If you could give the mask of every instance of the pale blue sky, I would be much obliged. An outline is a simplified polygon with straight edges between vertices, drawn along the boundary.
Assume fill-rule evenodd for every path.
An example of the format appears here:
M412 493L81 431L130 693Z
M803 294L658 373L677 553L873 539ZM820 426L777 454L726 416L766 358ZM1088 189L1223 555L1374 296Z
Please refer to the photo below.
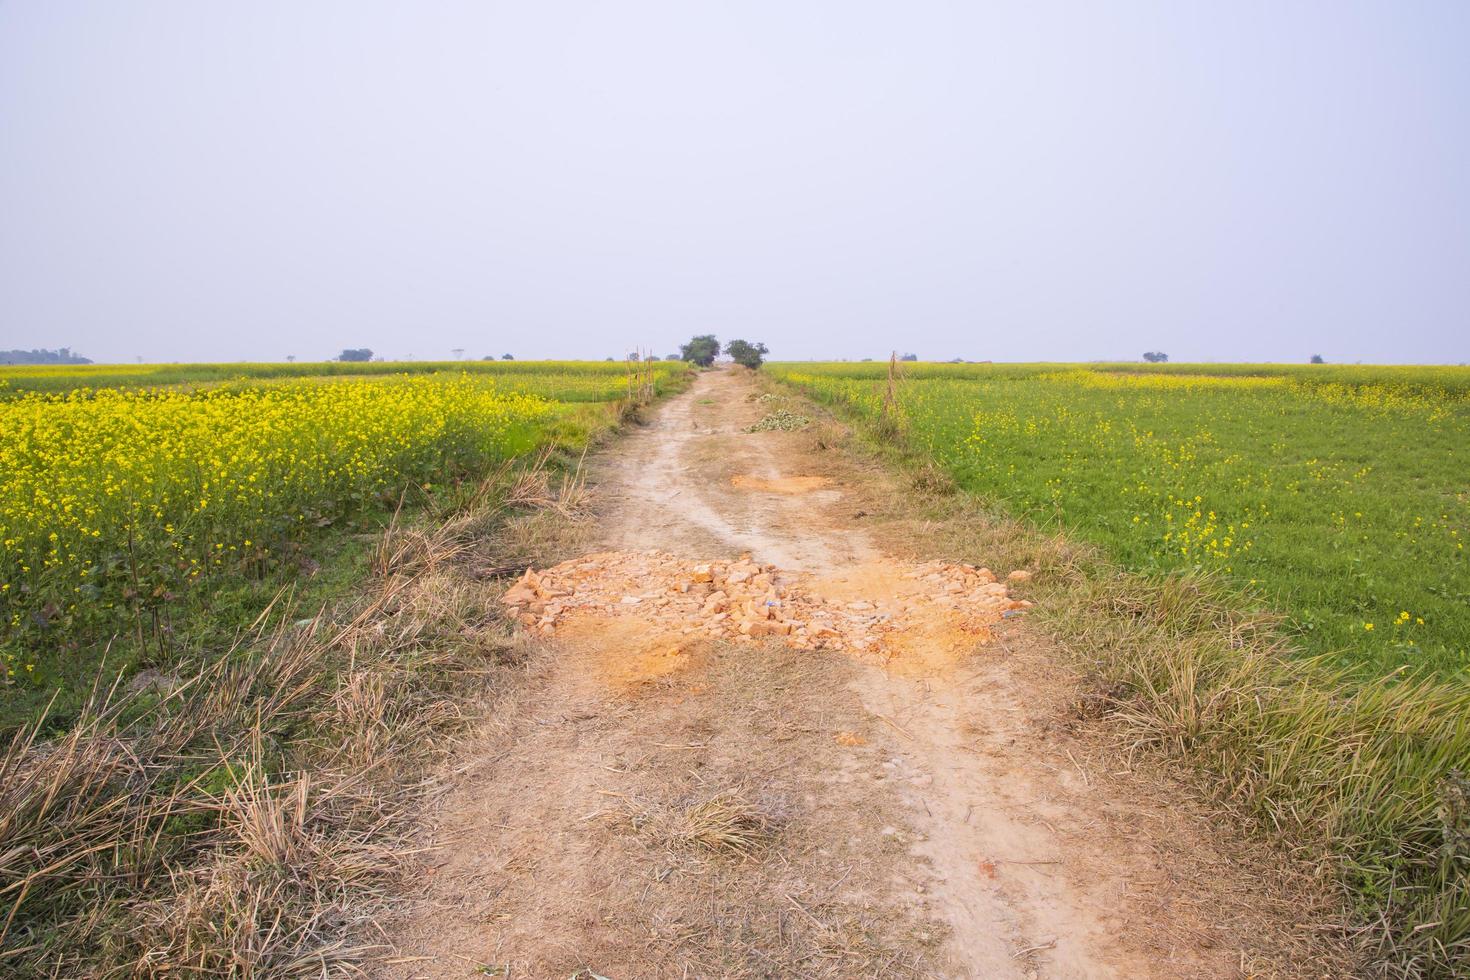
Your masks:
M665 2L84 2L0 1L0 348L69 345L99 360L316 359L364 345L390 357L500 354L600 358L643 345L665 352L696 331L765 340L779 358L880 356L895 347L928 358L1087 360L1166 350L1176 360L1470 361L1470 2L1068 3Z

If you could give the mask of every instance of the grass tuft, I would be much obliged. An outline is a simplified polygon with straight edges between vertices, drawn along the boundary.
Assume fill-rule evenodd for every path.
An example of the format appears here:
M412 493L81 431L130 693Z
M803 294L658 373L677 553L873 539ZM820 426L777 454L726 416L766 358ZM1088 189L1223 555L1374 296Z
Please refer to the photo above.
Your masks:
M635 829L650 834L670 847L731 855L743 858L751 857L770 843L777 830L777 822L768 814L736 790L725 790L712 795L671 805L644 802L635 804L632 820Z

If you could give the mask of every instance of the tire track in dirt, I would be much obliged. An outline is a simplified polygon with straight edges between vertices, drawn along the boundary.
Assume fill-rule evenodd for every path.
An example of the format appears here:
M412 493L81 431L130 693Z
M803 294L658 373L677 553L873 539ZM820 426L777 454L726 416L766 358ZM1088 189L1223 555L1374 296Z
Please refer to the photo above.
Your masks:
M745 552L791 571L832 569L844 563L873 559L879 554L863 534L838 530L820 516L823 509L841 501L839 489L814 488L808 493L752 493L736 486L733 481L773 481L788 477L771 447L783 443L782 433L744 433L743 428L762 415L758 406L746 400L756 391L751 383L728 370L702 375L694 388L664 405L653 425L618 442L596 482L606 504L605 530L610 548L658 548L691 558L733 556Z
M378 975L396 978L466 976L473 968L508 976L570 976L583 969L609 978L707 976L1173 977L1238 975L1241 953L1230 927L1250 901L1190 820L1100 771L1056 730L1070 680L1020 631L1004 628L992 643L971 637L963 650L928 657L923 634L879 658L701 636L680 643L678 659L645 667L652 632L635 617L578 618L550 640L527 639L526 679L489 708L484 731L437 806L415 892L386 929L397 953ZM764 410L750 376L727 369L710 373L594 461L591 478L600 495L600 545L609 550L662 552L695 562L750 557L868 599L893 586L882 552L855 522L853 498L878 475L832 453L814 454L804 433L743 432Z

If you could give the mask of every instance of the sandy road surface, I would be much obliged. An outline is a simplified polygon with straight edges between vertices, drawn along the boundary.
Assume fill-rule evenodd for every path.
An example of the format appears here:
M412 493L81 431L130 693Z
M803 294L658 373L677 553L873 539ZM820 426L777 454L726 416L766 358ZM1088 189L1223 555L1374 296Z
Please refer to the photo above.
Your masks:
M691 634L670 659L653 662L649 625L634 606L626 614L566 622L549 639L532 641L520 681L503 693L436 806L412 888L384 929L396 952L376 969L381 977L574 977L756 976L1125 977L1237 976L1251 923L1249 886L1194 820L1137 776L1116 774L1062 725L1071 680L1018 616L937 656L924 655L922 638L877 657ZM864 528L863 499L892 489L891 478L839 453L816 451L809 433L744 432L767 408L747 373L710 372L593 463L602 551L659 551L688 560L751 558L878 602L885 556Z

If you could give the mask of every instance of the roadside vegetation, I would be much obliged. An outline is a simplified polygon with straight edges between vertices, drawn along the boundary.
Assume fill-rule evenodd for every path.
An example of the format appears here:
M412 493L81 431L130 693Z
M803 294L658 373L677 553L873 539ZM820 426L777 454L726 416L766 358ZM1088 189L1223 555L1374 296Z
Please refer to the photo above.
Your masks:
M634 390L630 372L559 364L513 374L518 385L479 371L328 379L253 379L200 388L74 388L62 394L29 393L0 402L0 726L10 730L45 710L53 727L64 728L89 693L101 664L111 674L165 668L199 644L217 644L251 621L279 589L302 578L332 577L330 555L360 550L358 536L383 526L400 503L431 503L445 489L548 444L577 447L617 421ZM679 365L642 367L648 395L679 382Z
M316 587L281 596L251 622L237 623L235 641L119 685L102 676L64 730L48 732L40 720L15 732L0 762L0 974L17 977L316 977L337 974L381 949L374 937L355 933L360 913L399 871L429 770L452 736L476 718L466 705L489 700L520 657L507 629L488 613L504 561L545 546L551 521L575 520L579 483L532 461L440 493L416 520L396 520L359 551L336 557L342 589L326 600Z
M343 910L390 875L423 767L442 739L467 721L462 700L483 692L516 658L508 631L488 612L496 580L536 560L561 558L558 542L576 534L583 491L576 469L580 452L645 402L684 383L683 365L615 366L562 364L517 374L536 395L467 371L362 378L241 381L194 390L77 388L64 394L25 394L0 403L6 677L1 689L8 745L0 753L0 968L5 976L315 976L358 957ZM572 378L566 402L555 398L559 378ZM611 397L591 402L589 377Z
M1164 365L902 365L777 364L766 371L857 423L875 450L901 458L924 488L970 491L938 498L930 517L950 522L957 558L1037 566L1037 616L1096 673L1097 695L1089 709L1108 714L1139 747L1152 747L1198 766L1222 805L1253 818L1333 876L1385 972L1406 976L1458 976L1470 971L1470 688L1465 651L1470 642L1470 570L1461 545L1470 530L1463 447L1470 444L1470 371L1458 369Z

